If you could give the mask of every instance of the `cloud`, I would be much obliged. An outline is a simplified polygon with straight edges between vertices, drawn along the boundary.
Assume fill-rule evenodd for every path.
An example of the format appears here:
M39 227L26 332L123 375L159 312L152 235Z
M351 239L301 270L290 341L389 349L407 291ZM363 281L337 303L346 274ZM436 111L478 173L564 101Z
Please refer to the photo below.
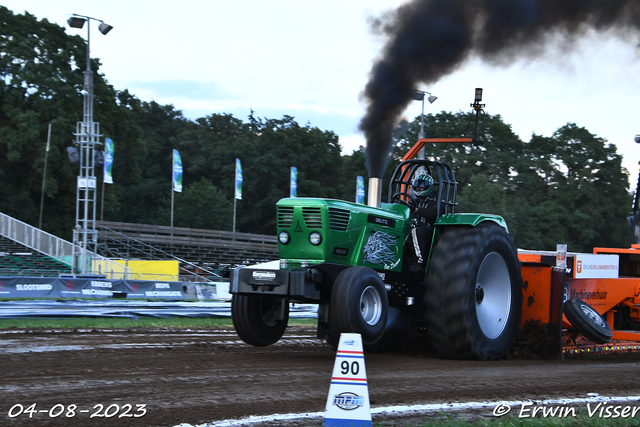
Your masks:
M193 120L202 117L213 114L231 114L235 117L246 121L252 108L254 111L254 116L264 119L280 119L285 115L293 117L300 126L304 126L308 125L327 131L332 131L340 136L345 135L352 135L358 133L357 126L360 118L359 116L337 113L328 111L323 113L319 112L314 108L303 108L296 104L283 107L268 107L264 108L257 106L253 107L249 106L244 106L229 108L180 108L185 116Z
M358 150L362 146L363 148L366 144L366 140L362 134L354 134L350 135L340 136L339 140L342 148L342 155L349 155Z
M207 81L183 80L174 79L170 80L141 81L137 80L122 82L131 93L136 93L139 98L146 99L153 99L157 101L161 100L172 99L207 100L227 99L231 97L225 90L221 89L219 83Z

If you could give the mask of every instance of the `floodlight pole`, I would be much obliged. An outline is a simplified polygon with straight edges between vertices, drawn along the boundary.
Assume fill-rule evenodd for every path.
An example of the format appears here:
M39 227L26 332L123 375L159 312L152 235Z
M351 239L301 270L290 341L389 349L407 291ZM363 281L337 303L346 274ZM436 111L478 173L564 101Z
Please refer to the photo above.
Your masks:
M438 98L430 93L430 92L418 90L414 90L413 100L419 100L422 102L421 121L420 130L418 136L418 140L425 139L424 124L424 105L425 95L429 94L428 100L431 104ZM423 146L419 151L417 155L417 159L421 160L425 160L425 147ZM418 173L425 172L424 167L420 166L418 169Z
M430 93L430 92L418 90L414 90L414 100L419 100L422 102L421 121L420 130L418 136L418 140L425 138L424 125L424 103L425 95L429 94L428 100L431 104L438 98ZM423 160L425 157L425 151L424 146L419 152L417 158Z
M100 20L86 16L74 14L67 21L71 27L80 28L87 22L87 48L86 69L84 73L83 102L83 122L77 122L74 144L79 146L79 175L77 179L76 218L73 238L74 238L72 267L74 272L78 271L83 274L91 271L90 260L87 255L88 245L93 243L93 252L97 252L97 235L95 226L96 210L96 192L95 159L94 153L96 146L103 145L100 141L99 123L93 121L93 74L91 69L90 52L90 23L92 19L100 22L100 31L106 35L112 28Z
M422 106L421 115L421 122L420 131L418 135L418 139L423 139L425 138L424 127L424 94L422 94L422 98L421 102ZM424 150L422 153L424 159Z

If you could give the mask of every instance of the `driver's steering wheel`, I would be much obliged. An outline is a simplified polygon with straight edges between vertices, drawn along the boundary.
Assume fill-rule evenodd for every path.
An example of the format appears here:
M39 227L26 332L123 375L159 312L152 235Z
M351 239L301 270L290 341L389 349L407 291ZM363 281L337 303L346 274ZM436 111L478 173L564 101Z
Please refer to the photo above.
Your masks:
M412 211L416 208L417 204L416 200L408 193L404 192L398 192L393 195L391 199L391 203L397 203L402 204L409 207Z

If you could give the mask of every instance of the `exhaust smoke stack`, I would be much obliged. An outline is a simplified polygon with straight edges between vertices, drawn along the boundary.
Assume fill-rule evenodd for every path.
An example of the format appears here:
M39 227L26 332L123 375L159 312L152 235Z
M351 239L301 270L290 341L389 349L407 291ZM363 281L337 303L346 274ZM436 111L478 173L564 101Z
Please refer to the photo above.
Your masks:
M561 46L563 51L571 50L591 29L634 42L640 34L640 2L635 0L410 0L393 11L370 21L372 32L387 39L381 55L372 68L363 94L368 104L366 113L358 126L366 138L367 169L370 176L383 176L393 147L393 133L405 109L413 99L419 84L432 86L442 78L458 70L469 58L477 57L490 64L509 66L519 59L540 57L547 47ZM479 92L475 102L480 103L482 97Z
M370 177L369 180L368 205L374 207L381 207L382 182L382 178L376 177Z

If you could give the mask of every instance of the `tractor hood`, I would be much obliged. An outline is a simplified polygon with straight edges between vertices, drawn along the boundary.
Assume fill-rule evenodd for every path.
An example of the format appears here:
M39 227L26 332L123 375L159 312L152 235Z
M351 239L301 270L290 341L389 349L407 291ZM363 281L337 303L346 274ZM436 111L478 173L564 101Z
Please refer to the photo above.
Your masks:
M286 260L286 268L293 268L327 262L349 265L366 265L373 268L388 269L384 266L394 265L400 253L404 238L410 227L410 211L405 205L382 203L380 208L338 200L311 198L288 198L280 200L277 204L277 218L278 248L281 261ZM372 263L366 264L370 260L379 258L367 256L367 252L364 248L373 234L377 240L387 240L394 243L387 248L389 257L377 266Z

